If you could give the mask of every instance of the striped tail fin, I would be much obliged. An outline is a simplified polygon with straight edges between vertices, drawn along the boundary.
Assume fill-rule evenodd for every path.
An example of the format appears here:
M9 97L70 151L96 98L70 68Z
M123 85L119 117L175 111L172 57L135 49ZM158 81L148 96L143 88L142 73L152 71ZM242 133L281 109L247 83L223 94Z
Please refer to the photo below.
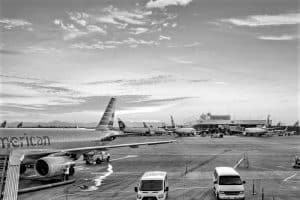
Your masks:
M144 122L143 123L144 128L149 128L147 124Z
M176 128L176 126L172 115L169 117L171 118L171 122L172 128Z
M108 130L112 125L114 120L115 106L116 98L111 98L109 102L101 119L96 128L96 130Z

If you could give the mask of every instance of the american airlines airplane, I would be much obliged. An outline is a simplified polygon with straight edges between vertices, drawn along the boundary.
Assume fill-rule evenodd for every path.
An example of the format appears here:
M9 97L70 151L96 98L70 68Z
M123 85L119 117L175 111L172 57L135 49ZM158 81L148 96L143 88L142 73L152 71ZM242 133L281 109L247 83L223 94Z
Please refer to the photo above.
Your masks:
M196 136L196 130L193 128L189 127L185 127L179 128L181 127L176 127L176 125L174 121L173 116L170 116L171 120L172 127L167 131L171 131L175 133L176 134L178 134L176 135L180 137L187 136Z
M155 134L153 130L151 128L147 127L143 126L145 127L127 127L123 121L119 118L118 119L118 123L120 131L123 131L121 132L126 133L132 135L139 135L144 136L153 135Z
M6 155L13 152L17 152L21 157L20 172L21 174L25 172L27 167L34 167L38 175L42 177L50 177L59 176L64 174L64 170L68 167L71 175L76 171L74 170L75 162L81 155L85 156L91 152L97 153L111 148L130 147L135 148L141 145L155 145L175 142L172 140L136 143L109 145L105 145L105 143L114 139L121 134L119 131L114 131L110 129L114 116L115 104L116 98L111 98L107 107L100 121L95 129L78 129L36 128L10 128L0 129L0 155Z

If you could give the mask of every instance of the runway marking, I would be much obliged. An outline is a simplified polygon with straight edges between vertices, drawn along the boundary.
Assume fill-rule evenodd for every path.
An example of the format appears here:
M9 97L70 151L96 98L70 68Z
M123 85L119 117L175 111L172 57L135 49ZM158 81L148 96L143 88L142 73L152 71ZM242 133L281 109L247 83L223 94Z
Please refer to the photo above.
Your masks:
M102 183L104 179L105 179L113 173L113 168L111 164L108 164L107 170L108 171L104 173L100 176L95 179L94 178L95 184L94 186L91 186L87 189L82 191L92 191L97 190L99 186L101 186Z
M179 190L184 190L199 189L207 189L210 187L204 186L196 186L194 187L190 187L186 188L188 187L182 187L174 188L170 191Z
M288 177L283 180L285 182L294 177L298 174L296 173Z
M139 157L136 155L128 155L126 156L114 159L111 159L111 161L122 160L123 159L132 158Z
M267 168L261 167L259 167L252 165L253 168L261 169L268 170L269 172L269 170L273 171L274 169Z
M280 168L287 169L287 167L279 166L276 167Z

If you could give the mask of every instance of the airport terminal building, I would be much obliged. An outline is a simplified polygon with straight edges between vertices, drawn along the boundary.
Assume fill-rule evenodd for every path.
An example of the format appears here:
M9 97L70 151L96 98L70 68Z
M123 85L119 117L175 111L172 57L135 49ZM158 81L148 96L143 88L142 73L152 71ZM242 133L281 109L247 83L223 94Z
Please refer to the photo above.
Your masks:
M200 119L193 122L192 125L197 131L205 129L209 129L224 128L229 129L233 131L238 131L241 129L251 127L264 126L267 122L267 120L232 120L230 115L213 115L210 113L206 113L208 114L201 114Z

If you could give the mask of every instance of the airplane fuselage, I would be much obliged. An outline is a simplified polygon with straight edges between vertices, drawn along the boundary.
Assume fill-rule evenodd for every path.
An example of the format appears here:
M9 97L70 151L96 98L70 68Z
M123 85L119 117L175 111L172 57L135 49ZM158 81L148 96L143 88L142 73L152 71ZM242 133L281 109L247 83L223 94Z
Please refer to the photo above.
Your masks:
M10 149L65 149L82 147L91 146L98 146L103 144L104 139L112 136L117 132L111 131L98 131L90 129L68 129L46 128L8 128L4 129L0 129L0 154L6 153Z

